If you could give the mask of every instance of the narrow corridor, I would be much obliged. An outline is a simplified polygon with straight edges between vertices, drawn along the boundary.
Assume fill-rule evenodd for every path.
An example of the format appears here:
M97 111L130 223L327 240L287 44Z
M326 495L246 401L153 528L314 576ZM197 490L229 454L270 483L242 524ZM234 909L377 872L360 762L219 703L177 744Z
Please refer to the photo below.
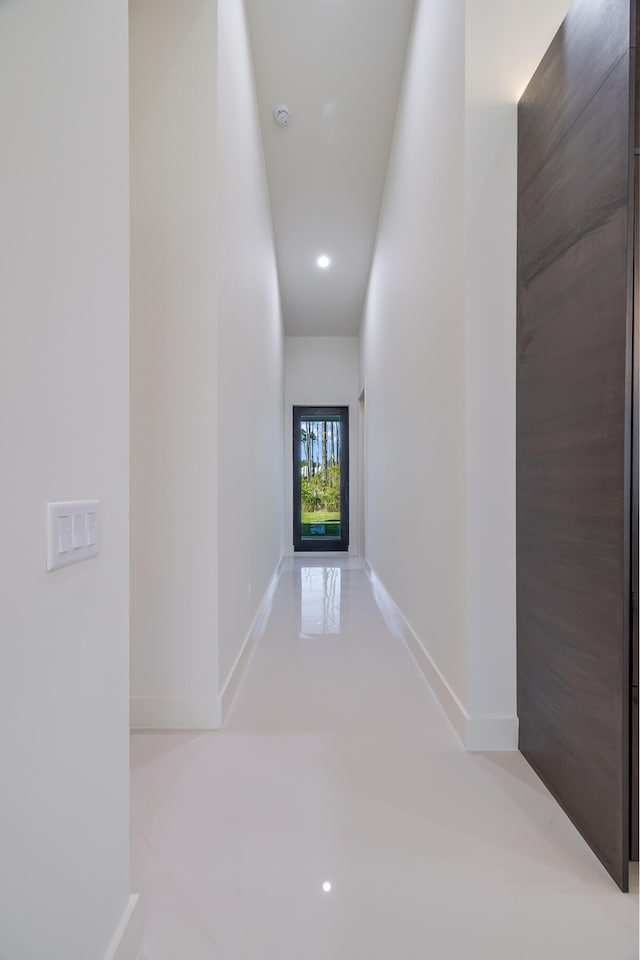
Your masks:
M519 754L466 754L407 650L382 618L363 564L353 559L285 559L271 610L223 731L209 734L140 734L132 736L132 889L141 891L145 920L144 960L513 960L632 960L637 950L637 864L629 896L621 894L560 809Z

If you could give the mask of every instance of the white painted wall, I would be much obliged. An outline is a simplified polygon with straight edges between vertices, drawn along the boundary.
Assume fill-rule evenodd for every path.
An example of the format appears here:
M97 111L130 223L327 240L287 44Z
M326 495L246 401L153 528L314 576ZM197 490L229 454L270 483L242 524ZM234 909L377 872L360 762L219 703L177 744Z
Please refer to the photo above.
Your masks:
M546 49L569 6L568 0L466 0L418 0L415 20L362 332L363 380L366 384L367 427L366 530L368 557L431 660L467 745L471 749L504 749L516 746L515 531L515 337L517 100ZM409 459L412 469L400 472L396 465Z
M219 341L218 393L219 484L218 488L220 688L224 687L282 554L283 419L282 414L284 384L282 323L269 200L243 0L226 0L219 4L218 130L218 307Z
M461 276L464 241L464 0L418 0L383 202L362 331L362 376L366 391L366 539L368 560L457 696L464 702L467 695L464 285Z
M222 693L280 557L282 548L283 340L269 206L242 0L184 0L131 0L132 276L132 724L136 727L219 727Z
M349 406L349 446L350 450L349 511L350 555L357 555L360 541L359 492L359 465L358 461L359 441L359 412L358 408L360 351L359 339L354 337L285 337L285 498L284 502L285 520L285 550L288 555L293 554L293 464L292 409L295 405Z
M214 725L218 724L217 598L218 583L217 518L218 462L217 408L216 162L217 5L215 0L131 0L130 7L131 121L131 647L132 719L133 726Z
M5 548L0 559L0 632L2 648L0 675L0 810L0 955L8 960L102 960L128 903L128 249L127 6L124 0L25 0L0 4L0 436ZM98 558L46 574L45 503L50 500L95 498L102 503L102 542Z

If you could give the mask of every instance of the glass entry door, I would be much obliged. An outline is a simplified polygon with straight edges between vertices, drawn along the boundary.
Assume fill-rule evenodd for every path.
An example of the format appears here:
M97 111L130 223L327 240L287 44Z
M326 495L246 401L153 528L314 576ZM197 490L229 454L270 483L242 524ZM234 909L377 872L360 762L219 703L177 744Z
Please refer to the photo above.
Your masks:
M348 488L349 463L348 407L297 407L293 407L293 536L295 551L347 551L349 544Z

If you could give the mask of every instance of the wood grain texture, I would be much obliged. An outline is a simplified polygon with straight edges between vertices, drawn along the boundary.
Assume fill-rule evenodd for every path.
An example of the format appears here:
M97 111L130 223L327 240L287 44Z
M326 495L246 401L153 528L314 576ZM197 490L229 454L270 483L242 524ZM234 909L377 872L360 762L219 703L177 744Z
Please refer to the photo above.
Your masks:
M638 68L638 62L636 59L636 65L635 78L636 76L635 89L634 119L635 133L634 142L636 150L640 147L640 71ZM638 45L638 33L640 30L640 19L638 16L638 8L640 0L635 0L632 4L632 14L631 31L632 49L637 51Z
M519 133L519 182L522 187L527 186L601 86L612 68L631 46L631 4L628 0L575 0L571 8L520 102L527 118Z
M638 779L637 775L631 778L631 817L630 860L638 861L639 842L638 821L638 804L639 800ZM632 725L631 752L631 767L637 774L639 760L638 739L638 725L639 721L638 704L638 686L633 686L632 691L631 716Z
M632 592L631 615L631 697L630 830L630 859L637 862L639 855L639 770L638 659L639 631L638 611L639 561L639 500L640 432L640 158L635 156L634 234L633 379L632 485L631 560L631 588ZM635 116L637 121L638 78L640 74L640 63L636 52L636 105Z
M629 695L630 473L630 203L632 196L632 96L630 42L631 6L628 0L579 0L554 41L519 107L517 440L518 707L521 749L623 890L628 884L629 820Z

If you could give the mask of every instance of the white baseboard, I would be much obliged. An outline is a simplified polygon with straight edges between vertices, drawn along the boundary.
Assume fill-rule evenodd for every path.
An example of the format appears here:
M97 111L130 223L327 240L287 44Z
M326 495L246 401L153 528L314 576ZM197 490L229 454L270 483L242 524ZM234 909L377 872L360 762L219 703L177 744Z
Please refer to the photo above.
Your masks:
M391 633L399 637L406 645L460 740L469 752L513 751L518 749L518 717L474 716L470 715L405 617L367 560L366 568L379 609Z
M139 960L142 941L142 912L140 908L140 899L138 894L131 894L127 906L115 932L113 938L103 960Z
M255 617L245 638L239 653L220 692L221 718L223 725L226 718L243 676L249 663L257 641L264 632L271 609L274 594L281 575L283 558L281 556L260 604Z
M132 697L130 701L130 729L137 732L167 730L216 730L221 729L257 641L263 632L270 612L273 598L281 573L282 556L279 561L235 662L218 696L206 698Z
M467 722L466 747L469 752L485 752L518 751L519 720L517 716L470 716Z
M130 730L136 731L179 730L213 730L220 729L222 724L221 702L219 697L202 698L140 697L132 697L130 701Z
M466 737L468 714L457 696L439 670L428 651L424 648L414 631L367 560L367 574L372 585L375 598L381 613L390 632L401 639L409 649L420 670L444 711L460 740L466 746Z

